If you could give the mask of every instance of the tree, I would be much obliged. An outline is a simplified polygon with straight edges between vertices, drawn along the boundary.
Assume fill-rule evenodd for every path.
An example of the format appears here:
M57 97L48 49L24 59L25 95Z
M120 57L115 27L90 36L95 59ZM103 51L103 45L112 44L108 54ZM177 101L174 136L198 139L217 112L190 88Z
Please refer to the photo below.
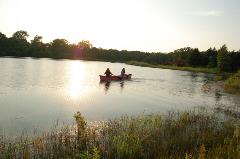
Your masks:
M12 35L12 39L13 38L17 40L26 40L27 42L27 37L29 36L27 32L22 30L16 32Z
M15 32L9 40L9 45L11 45L11 47L9 51L10 51L10 56L18 56L22 57L29 56L28 52L29 50L29 43L27 41L27 37L29 36L27 32L25 31L20 30L20 31Z
M92 58L92 54L90 53L92 53L91 48L92 50L92 43L91 45L90 41L86 40L83 40L79 42L77 47L74 52L74 57L72 58L76 59L95 59L93 58Z
M42 36L40 36L36 35L32 41L31 39L31 42L29 54L33 57L37 57L46 56L47 52L45 45L42 41Z
M230 71L237 71L240 67L240 53L236 51L232 51L228 53L230 61Z
M69 55L68 54L70 50L69 46L68 45L68 41L64 39L57 39L53 40L50 44L50 49L51 53L50 57L55 58L67 58Z
M201 65L201 55L198 49L196 48L194 49L190 49L188 52L187 62L189 66L195 66L193 67Z
M37 44L38 43L42 43L42 36L40 36L36 35L33 40L31 40L32 45L33 43Z
M4 56L6 53L8 49L7 50L7 46L8 40L7 42L8 39L4 33L3 35L0 31L0 56Z
M86 40L83 40L79 42L78 45L80 49L91 49L92 47L92 43L91 45L90 41Z
M217 61L217 65L220 72L229 71L230 71L230 58L228 54L228 49L226 45L225 44L218 50Z
M0 32L0 40L6 40L7 39L6 35Z
M212 48L214 49L210 48L205 52L208 58L208 67L217 67L217 52L216 48Z
M171 54L174 58L174 64L178 66L186 66L188 62L187 62L189 54L193 49L189 47L184 47L186 48L182 48L175 50L173 54Z

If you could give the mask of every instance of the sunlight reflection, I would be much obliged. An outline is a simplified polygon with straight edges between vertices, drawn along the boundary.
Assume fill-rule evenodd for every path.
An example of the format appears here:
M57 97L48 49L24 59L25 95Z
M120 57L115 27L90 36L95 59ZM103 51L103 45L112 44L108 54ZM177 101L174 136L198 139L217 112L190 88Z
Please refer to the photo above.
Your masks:
M67 91L69 96L73 99L76 99L80 97L81 96L85 96L87 94L87 90L85 84L84 86L84 81L85 69L83 64L79 61L71 61L71 63L69 65L69 73L68 88L67 86L68 91Z

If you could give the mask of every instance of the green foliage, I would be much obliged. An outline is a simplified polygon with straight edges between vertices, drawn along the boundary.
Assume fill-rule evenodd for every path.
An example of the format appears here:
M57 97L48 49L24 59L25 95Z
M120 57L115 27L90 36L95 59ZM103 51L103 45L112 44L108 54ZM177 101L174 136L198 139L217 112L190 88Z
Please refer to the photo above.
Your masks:
M219 71L221 72L230 71L230 59L228 54L228 50L226 46L227 45L223 45L218 51L217 59L217 63Z
M86 40L83 40L78 43L78 47L82 49L91 49L92 47L92 43L91 45L90 41Z
M44 37L36 35L32 41L31 39L31 44L42 44L42 38Z
M68 55L70 52L68 44L68 41L64 39L56 39L52 41L49 46L50 52L49 50L50 54L49 56L52 58L63 58L68 57Z
M139 136L136 134L126 132L128 133L126 133L124 132L118 135L113 137L113 147L112 147L114 152L123 158L136 158L136 157L141 149L141 146Z
M219 75L215 75L213 78L214 81L219 81L223 80L223 76Z
M6 35L5 35L0 32L0 56L2 56L6 55L7 49L6 51L7 39Z
M20 30L22 31L18 31L14 33L12 37L6 40L6 46L5 44L6 50L5 48L7 55L11 56L15 56L22 57L28 56L29 46L29 42L28 44L27 37L29 36L27 32Z
M206 57L208 58L208 62L207 66L210 67L217 67L217 52L216 48L211 49L213 48L209 48L206 52Z
M163 65L185 67L202 67L218 68L220 72L228 71L232 72L237 71L240 67L240 51L233 51L229 52L226 46L221 47L218 51L214 48L210 48L205 51L200 51L196 48L185 47L178 49L173 52L169 53L163 53L159 52L155 53L142 52L138 51L132 51L109 49L105 49L93 47L91 43L87 40L83 40L76 44L69 44L68 40L62 39L55 39L49 43L42 43L42 37L36 35L30 44L27 40L28 34L26 31L16 31L11 38L7 38L4 34L0 33L0 56L30 57L41 58L66 59L98 60L101 61L122 62L135 61L145 63L141 65L153 67L157 65Z
M27 32L22 30L20 31L15 32L12 36L12 38L18 40L27 41L27 37L29 36Z
M42 41L42 36L40 36L36 35L32 41L31 39L31 42L29 50L29 55L32 57L42 57L40 56L45 54L45 56L47 56L46 54L47 50L46 46Z
M97 148L93 148L92 152L93 151L91 154L89 151L85 151L78 156L77 155L77 159L79 157L81 159L100 159L101 158L100 153L100 152Z
M218 118L218 114L212 114L202 109L197 111L181 112L182 113L170 112L165 115L158 114L142 115L133 117L125 116L96 124L87 124L79 111L74 116L76 122L76 126L65 126L60 129L54 128L51 133L46 133L41 136L30 137L24 136L13 139L8 139L5 137L0 137L0 158L74 158L89 159L112 158L128 158L132 159L139 158L145 159L152 158L187 158L185 159L196 158L200 159L209 158L240 158L240 122L238 118L232 119L228 118L223 120L223 118ZM79 146L79 137L81 138L81 142L85 141L85 148ZM82 135L78 132L83 132L85 140L83 140Z
M76 122L77 128L77 136L78 148L82 150L85 150L86 148L87 139L86 126L87 123L85 121L80 112L77 112L74 116Z
M198 49L191 49L188 54L187 62L188 66L194 66L194 67L202 65L201 64L201 55Z
M7 39L6 35L0 32L0 40L6 40Z
M227 92L232 93L240 94L240 69L239 71L230 77L229 77L225 83L225 84L224 88Z

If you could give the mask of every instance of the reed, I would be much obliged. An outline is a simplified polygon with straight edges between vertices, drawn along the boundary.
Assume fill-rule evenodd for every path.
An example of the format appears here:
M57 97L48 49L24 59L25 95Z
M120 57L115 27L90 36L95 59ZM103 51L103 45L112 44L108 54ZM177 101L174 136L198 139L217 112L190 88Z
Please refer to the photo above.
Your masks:
M69 126L65 126L60 129L53 129L49 132L36 137L22 136L17 138L11 139L2 136L0 139L0 158L52 158L81 158L85 159L116 158L144 159L153 158L184 158L188 159L221 158L240 158L240 126L238 118L230 119L219 119L217 114L200 111L175 112L170 112L164 115L158 113L149 115L145 114L137 116L125 116L104 122L92 123L87 123L79 112L74 115L76 124Z
M239 71L230 77L226 80L225 85L224 87L225 91L230 92L228 93L240 94L240 69Z

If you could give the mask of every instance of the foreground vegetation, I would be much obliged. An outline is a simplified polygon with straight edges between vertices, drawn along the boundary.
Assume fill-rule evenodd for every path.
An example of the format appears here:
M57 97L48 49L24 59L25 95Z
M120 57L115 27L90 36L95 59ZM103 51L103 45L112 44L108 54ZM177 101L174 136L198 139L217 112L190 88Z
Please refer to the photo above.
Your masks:
M224 88L227 92L231 93L240 94L240 69L239 71L230 77L226 80Z
M123 62L132 61L143 62L153 66L157 65L157 67L161 66L163 68L165 67L173 69L177 69L197 71L197 68L201 68L200 71L203 72L208 72L216 69L220 72L236 72L240 67L240 51L232 51L228 50L227 46L225 45L218 49L214 48L210 48L205 51L201 51L197 48L193 48L187 47L181 48L168 53L160 53L162 52L153 53L134 51L121 50L121 51L113 49L105 49L93 47L89 41L85 40L81 41L77 44L70 44L67 40L63 39L55 39L48 43L42 43L42 37L37 35L29 43L27 39L29 35L26 31L16 31L12 36L8 38L2 33L0 33L0 56L28 57L41 58L66 59L98 60L100 61ZM195 67L194 69L189 67Z
M136 159L161 158L183 158L187 159L222 158L227 158L231 159L240 158L240 124L238 119L229 119L221 120L214 114L209 114L203 111L190 111L179 113L170 112L166 115L155 114L149 115L143 115L132 117L128 116L124 116L120 118L96 124L87 124L79 112L75 114L76 126L65 126L60 130L54 129L50 132L36 137L30 137L24 136L10 140L5 137L0 137L0 158L81 158L85 159L114 158L127 158Z

